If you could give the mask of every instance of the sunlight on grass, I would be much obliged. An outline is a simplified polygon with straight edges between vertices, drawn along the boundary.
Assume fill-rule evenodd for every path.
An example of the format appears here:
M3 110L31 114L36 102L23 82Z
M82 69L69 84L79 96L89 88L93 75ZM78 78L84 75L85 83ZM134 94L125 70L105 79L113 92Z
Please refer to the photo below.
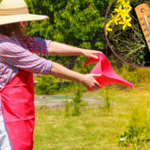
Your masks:
M129 148L119 148L117 145L121 132L123 132L125 127L128 122L129 116L131 113L133 107L137 105L141 102L150 98L149 90L147 89L148 85L146 87L144 82L143 84L146 88L140 89L141 88L131 89L128 91L122 90L118 90L114 88L109 88L109 95L110 101L117 103L117 106L111 106L110 112L105 108L99 107L101 108L83 108L81 116L73 117L74 116L64 117L65 114L64 109L57 110L49 109L45 107L36 107L36 121L34 135L35 143L34 150L92 150L90 149L97 150L106 150L131 149ZM101 90L92 93L97 94L103 96L105 95Z

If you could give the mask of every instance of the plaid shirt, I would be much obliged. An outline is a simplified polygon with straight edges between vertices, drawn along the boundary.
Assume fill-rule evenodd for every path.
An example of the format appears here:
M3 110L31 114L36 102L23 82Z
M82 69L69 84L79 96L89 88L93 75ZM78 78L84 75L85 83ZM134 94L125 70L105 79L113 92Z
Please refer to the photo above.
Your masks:
M11 37L5 36L1 34L0 35L0 92L6 84L19 72L19 69L23 69L30 72L38 74L44 74L46 75L50 73L51 65L51 61L49 60L47 60L36 55L37 54L49 55L48 54L48 48L50 41L51 40L46 40L34 37L29 37L31 36L24 35L22 39L18 40L15 35Z

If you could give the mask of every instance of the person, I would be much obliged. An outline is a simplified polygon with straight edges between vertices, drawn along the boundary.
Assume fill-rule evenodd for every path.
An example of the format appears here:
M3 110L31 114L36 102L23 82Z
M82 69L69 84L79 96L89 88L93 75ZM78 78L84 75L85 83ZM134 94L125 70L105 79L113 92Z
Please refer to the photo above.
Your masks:
M34 90L33 73L39 74L50 75L61 78L79 82L83 84L86 88L91 89L97 89L102 86L93 78L101 76L98 74L81 74L68 69L65 67L55 62L39 57L38 54L49 55L83 55L89 58L96 58L95 53L100 53L99 51L82 49L73 47L68 45L56 42L49 40L42 39L35 37L28 36L24 34L24 27L28 25L28 21L32 21L41 20L47 19L47 16L30 14L29 13L27 6L24 0L3 0L0 4L0 103L0 107L1 112L0 115L0 146L1 150L33 150L33 134L35 118L34 103Z

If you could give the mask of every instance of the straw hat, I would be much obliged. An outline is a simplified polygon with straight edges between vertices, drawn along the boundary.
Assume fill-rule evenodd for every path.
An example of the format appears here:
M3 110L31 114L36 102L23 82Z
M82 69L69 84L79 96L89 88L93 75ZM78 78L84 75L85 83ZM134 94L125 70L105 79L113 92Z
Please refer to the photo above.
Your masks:
M48 16L43 15L39 15L29 14L29 12L26 4L24 0L2 0L2 2L0 4L0 25L8 24L13 23L25 21L32 21L43 20L48 18Z

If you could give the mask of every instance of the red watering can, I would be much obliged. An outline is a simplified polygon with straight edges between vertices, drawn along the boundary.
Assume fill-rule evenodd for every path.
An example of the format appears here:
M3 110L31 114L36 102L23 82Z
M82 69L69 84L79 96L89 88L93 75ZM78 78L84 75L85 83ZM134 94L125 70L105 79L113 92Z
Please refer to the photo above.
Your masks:
M90 73L91 74L101 74L101 76L99 77L94 77L97 82L103 87L104 86L112 83L116 83L123 84L129 86L133 88L134 86L133 84L125 80L117 75L113 70L108 60L104 54L102 53L96 53L98 54L93 54L98 57L98 59L90 58L87 62L86 61L84 65L86 65L90 63L93 63L98 62L97 64ZM88 89L89 91L93 91L90 89L90 90Z

